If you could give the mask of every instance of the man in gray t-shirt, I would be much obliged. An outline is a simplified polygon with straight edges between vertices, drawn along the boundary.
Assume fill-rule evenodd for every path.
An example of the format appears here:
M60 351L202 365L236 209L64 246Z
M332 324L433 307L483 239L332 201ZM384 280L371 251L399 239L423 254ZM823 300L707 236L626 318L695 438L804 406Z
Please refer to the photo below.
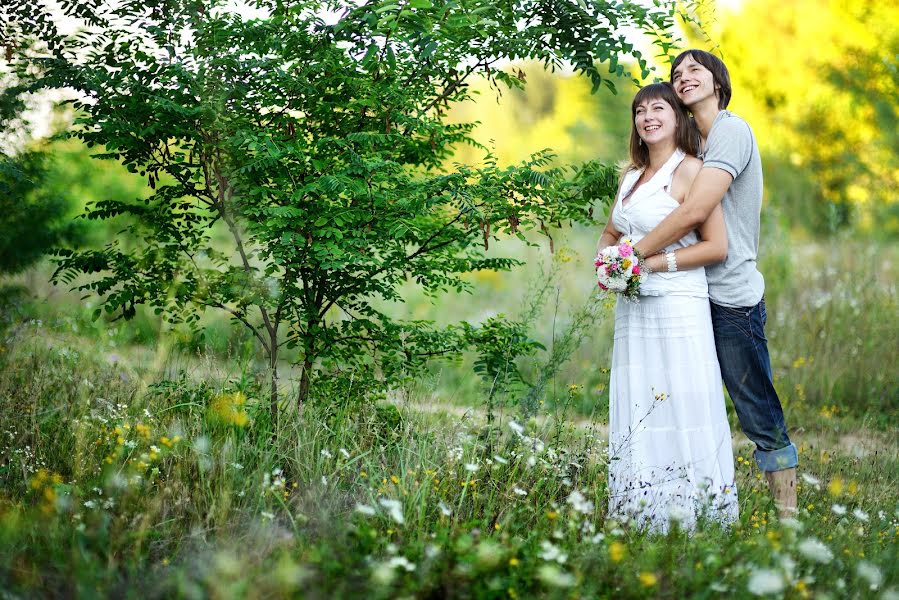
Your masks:
M754 306L762 300L764 289L764 278L757 268L761 208L763 187L761 162L757 145L749 125L745 121L726 110L721 110L715 117L708 135L702 156L704 168L715 168L727 172L733 180L721 200L728 234L728 254L724 262L706 267L710 298L715 304L731 307Z
M728 235L728 254L724 262L706 267L716 348L724 382L735 407L743 431L756 445L755 457L768 482L782 517L796 511L796 469L799 453L788 437L781 404L774 387L764 328L767 317L764 299L764 279L757 267L762 193L762 168L757 144L751 129L743 119L726 110L731 96L731 85L727 68L718 57L700 50L688 50L679 55L672 64L671 82L678 96L692 113L701 138L703 166L683 204L637 244L637 250L648 256L680 239L703 223L718 204L722 204ZM676 255L668 263L676 268Z

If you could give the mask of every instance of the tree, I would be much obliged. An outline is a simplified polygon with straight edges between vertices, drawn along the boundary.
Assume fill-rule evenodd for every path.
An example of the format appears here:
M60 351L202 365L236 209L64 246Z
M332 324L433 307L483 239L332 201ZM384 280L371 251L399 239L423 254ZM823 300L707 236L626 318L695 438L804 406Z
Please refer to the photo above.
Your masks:
M48 157L40 151L30 151L14 156L0 155L0 274L17 273L32 265L51 249L64 243L71 243L80 239L81 229L71 219L71 203L65 196L42 193L41 184L47 170L46 164Z
M415 0L360 2L258 0L252 4L261 18L245 18L225 11L225 2L189 0L129 0L112 7L95 3L93 11L78 10L88 29L70 38L58 37L46 55L25 54L16 59L21 77L30 79L32 88L77 89L75 136L146 177L155 194L145 201L114 197L91 205L86 218L129 217L128 235L141 241L126 248L115 239L101 249L59 250L55 280L67 282L89 275L77 288L102 296L105 311L128 318L144 303L168 320L195 326L202 310L225 310L254 335L271 368L271 413L277 410L278 364L287 351L302 365L298 402L303 403L317 374L374 364L385 381L427 357L457 350L465 337L460 328L435 329L430 323L394 320L374 307L372 300L400 301L398 286L410 278L431 294L467 288L461 275L479 269L510 270L515 260L485 256L490 241L535 230L548 235L550 225L591 219L591 204L614 193L615 170L595 162L572 168L547 168L548 150L516 166L501 168L489 156L482 166L442 166L456 145L471 143L471 124L449 124L445 117L449 106L468 99L470 81L483 76L495 86L523 86L516 74L499 68L505 60L534 59L553 69L568 61L597 87L610 83L602 70L622 74L619 57L632 56L647 74L648 64L619 31L631 25L665 40L675 13L673 3L654 8L596 1ZM31 23L49 20L46 13L28 13Z
M32 265L55 246L80 239L81 229L71 222L72 205L69 198L52 190L46 190L43 185L48 169L49 158L40 145L15 150L13 140L26 140L28 130L34 125L25 118L27 111L25 87L15 73L0 70L0 129L0 275L20 272ZM0 35L0 46L7 57L11 58L13 49L6 27Z

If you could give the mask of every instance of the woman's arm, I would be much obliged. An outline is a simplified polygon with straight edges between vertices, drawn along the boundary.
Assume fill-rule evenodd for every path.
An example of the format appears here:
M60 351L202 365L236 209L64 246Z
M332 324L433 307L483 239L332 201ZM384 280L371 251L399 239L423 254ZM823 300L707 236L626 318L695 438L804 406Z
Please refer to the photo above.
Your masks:
M609 219L599 239L597 247L597 253L608 246L617 244L619 239L622 234L613 227L612 220L612 213L610 210Z
M619 197L626 173L620 177L619 185L610 208L608 221L599 239L597 246L597 254L604 248L618 243L619 239L623 233L616 230L612 222L613 213Z

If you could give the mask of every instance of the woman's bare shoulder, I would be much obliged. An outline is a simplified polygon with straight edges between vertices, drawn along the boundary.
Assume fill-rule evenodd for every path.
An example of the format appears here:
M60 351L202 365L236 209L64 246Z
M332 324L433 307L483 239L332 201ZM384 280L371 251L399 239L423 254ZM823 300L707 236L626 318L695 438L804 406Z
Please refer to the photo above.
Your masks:
M687 155L678 166L674 174L671 189L671 195L679 202L683 202L696 176L702 168L703 161L693 156Z
M691 181L696 176L703 165L703 161L696 157L687 154L677 169L676 175L680 177L685 178Z

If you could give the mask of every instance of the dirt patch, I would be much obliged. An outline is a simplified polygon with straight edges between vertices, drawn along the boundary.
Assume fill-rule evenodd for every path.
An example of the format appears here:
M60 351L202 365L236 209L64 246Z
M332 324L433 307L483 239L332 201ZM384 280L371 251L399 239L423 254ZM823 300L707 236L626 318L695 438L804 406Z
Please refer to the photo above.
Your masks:
M869 430L848 433L826 432L807 432L803 428L790 432L791 439L797 447L814 451L821 450L863 458L876 453L895 456L899 454L899 445L895 436ZM445 415L457 418L474 420L480 423L486 422L486 412L483 408L467 407L441 402L433 396L426 402L410 402L395 398L389 401L398 407L424 414ZM568 418L568 423L577 430L590 430L605 438L608 436L608 424L580 417ZM753 446L752 442L739 431L734 431L732 437L733 445L735 450ZM514 413L498 412L496 416L499 423L506 423L515 419ZM544 425L553 418L541 414L537 419L538 425Z

